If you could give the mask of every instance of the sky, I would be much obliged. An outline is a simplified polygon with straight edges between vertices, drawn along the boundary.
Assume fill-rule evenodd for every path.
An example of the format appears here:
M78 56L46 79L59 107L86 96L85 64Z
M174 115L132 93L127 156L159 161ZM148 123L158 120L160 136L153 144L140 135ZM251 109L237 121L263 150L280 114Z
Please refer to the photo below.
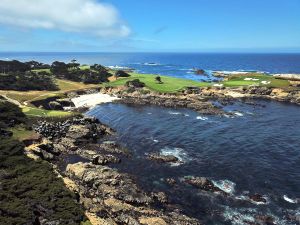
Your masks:
M22 51L87 52L300 52L300 0L151 0L45 0L0 0L0 51Z

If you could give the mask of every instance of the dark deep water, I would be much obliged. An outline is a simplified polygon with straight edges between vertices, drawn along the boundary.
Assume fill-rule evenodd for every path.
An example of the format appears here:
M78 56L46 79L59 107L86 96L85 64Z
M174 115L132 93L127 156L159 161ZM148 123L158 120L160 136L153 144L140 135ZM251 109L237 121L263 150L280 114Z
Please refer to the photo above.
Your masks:
M15 59L23 61L27 61L34 60L46 63L51 63L54 61L62 61L69 62L73 59L77 59L82 64L102 64L106 66L117 66L134 68L141 73L159 74L172 76L196 80L207 80L207 76L194 75L193 68L205 69L208 74L215 70L220 71L259 71L271 73L300 73L300 54L267 54L227 53L54 53L31 53L21 52L23 53L14 52L8 53L0 52L0 59L5 60L10 60Z
M148 191L165 191L170 197L171 203L180 205L186 214L199 218L205 224L246 224L244 220L253 221L257 215L274 215L277 224L298 224L288 219L289 215L300 216L299 200L294 204L284 200L283 196L293 199L300 198L300 115L299 106L275 102L260 101L264 106L255 106L239 103L225 107L229 111L237 111L236 116L232 118L213 116L204 116L187 109L171 109L152 106L132 106L120 104L107 104L98 106L91 110L87 114L98 118L103 122L116 129L118 133L116 140L121 144L127 147L133 154L133 158L125 160L120 164L116 166L120 171L129 173L134 175L141 186ZM207 177L216 182L227 182L231 188L231 194L227 197L200 191L179 181L185 176L200 176ZM150 152L161 152L165 154L172 153L181 158L185 163L181 165L158 164L147 160L145 154ZM257 205L241 199L248 193L253 194L258 193L267 197L268 203L264 205ZM178 187L172 188L162 180L172 177L178 181Z

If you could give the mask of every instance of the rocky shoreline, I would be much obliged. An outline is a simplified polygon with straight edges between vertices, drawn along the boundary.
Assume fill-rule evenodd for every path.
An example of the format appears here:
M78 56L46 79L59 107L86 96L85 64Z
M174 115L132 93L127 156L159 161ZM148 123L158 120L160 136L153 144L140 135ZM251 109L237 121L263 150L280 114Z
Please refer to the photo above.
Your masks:
M67 187L77 194L79 200L85 208L87 216L93 224L150 224L201 224L198 220L184 215L179 207L171 204L168 200L168 196L164 192L148 193L139 188L133 177L110 167L110 165L121 163L123 159L130 156L130 150L125 149L114 142L107 141L107 138L115 134L114 130L106 126L96 119L79 116L62 121L54 122L38 121L34 127L35 131L43 137L42 142L27 146L26 153L30 158L46 160L50 162L57 174L62 177ZM300 90L287 91L277 88L258 87L240 88L188 88L179 94L161 94L150 91L142 87L108 87L100 89L100 93L112 95L120 98L114 102L127 104L144 105L151 104L160 106L176 108L190 108L202 114L217 115L228 115L220 106L216 106L212 101L217 100L224 106L237 99L241 99L246 101L254 99L267 99L300 104ZM225 196L229 195L207 178L197 177L195 178L185 178L184 182L200 190L217 193ZM160 163L180 163L179 159L174 156L164 156L155 153L145 157L150 160ZM266 200L258 193L247 197L249 201L263 204ZM61 106L70 105L72 95L77 97L79 93L70 93L68 99L58 100ZM171 186L175 185L177 181L171 178L165 182ZM76 160L66 160L69 156L80 157Z
M62 122L54 122L38 121L34 128L43 138L42 142L27 146L26 153L30 158L46 160L51 163L58 176L62 177L67 187L71 190L76 193L80 202L85 207L87 216L93 224L147 224L151 225L162 224L181 224L192 225L201 224L198 220L189 217L183 214L180 209L170 204L165 193L161 192L155 193L147 193L140 189L133 178L129 174L121 173L117 170L109 167L110 164L121 163L121 157L130 157L130 152L113 142L105 140L105 137L113 135L114 131L106 126L96 119L84 117L75 117ZM83 158L84 162L81 161L65 164L65 158L74 155ZM66 166L61 167L62 163Z
M101 89L102 93L112 94L116 95L120 98L117 102L133 104L151 104L168 107L174 107L176 108L183 107L192 109L204 114L222 114L222 110L216 107L209 100L231 101L237 99L265 99L291 103L300 105L300 89L293 89L289 90L278 88L274 88L253 86L251 87L245 87L231 88L221 87L207 87L201 88L193 87L189 87L182 91L182 93L176 94L161 94L154 92L145 92L142 88L137 88L132 92L128 93L128 89L120 88L111 88Z

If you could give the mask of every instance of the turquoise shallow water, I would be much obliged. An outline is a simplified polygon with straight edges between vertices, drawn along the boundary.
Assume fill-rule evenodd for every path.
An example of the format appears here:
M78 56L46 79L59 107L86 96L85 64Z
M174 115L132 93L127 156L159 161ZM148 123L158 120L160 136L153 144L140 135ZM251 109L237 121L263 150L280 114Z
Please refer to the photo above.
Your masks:
M248 224L242 221L252 220L259 215L271 215L277 220L277 224L297 224L287 219L292 215L299 215L299 203L294 204L287 201L285 197L293 199L300 198L300 118L299 107L294 105L275 102L260 101L258 106L244 104L239 102L226 107L226 110L235 112L235 116L231 118L214 116L203 116L191 110L183 109L178 110L153 106L132 106L120 104L107 104L98 106L86 113L91 116L95 116L108 125L116 129L118 133L116 140L121 144L127 147L133 154L133 159L124 159L121 164L116 167L122 171L132 174L143 188L149 191L164 191L169 194L172 203L180 205L185 213L198 218L206 224ZM201 176L208 177L221 187L226 187L230 193L228 197L202 192L179 181L185 176ZM159 152L163 154L174 154L185 162L181 165L164 165L151 162L146 159L146 153ZM249 194L263 194L269 202L263 205L257 205L243 199ZM179 182L177 188L170 188L163 180L170 177L175 179Z

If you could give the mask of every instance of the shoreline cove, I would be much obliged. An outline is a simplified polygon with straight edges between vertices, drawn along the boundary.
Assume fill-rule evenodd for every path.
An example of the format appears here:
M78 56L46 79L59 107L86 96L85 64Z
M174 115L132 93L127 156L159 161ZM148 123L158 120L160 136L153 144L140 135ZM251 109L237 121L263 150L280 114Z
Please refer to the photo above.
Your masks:
M87 210L87 215L100 223L109 223L115 221L123 222L129 220L144 224L160 223L173 224L203 224L201 220L186 215L180 205L172 205L167 194L163 192L151 192L146 191L138 185L129 173L119 171L118 167L131 158L134 153L113 141L108 141L115 135L123 135L122 133L118 134L112 129L100 123L96 120L88 118L75 120L75 124L69 120L62 125L52 124L48 122L43 122L36 127L36 131L44 136L50 146L60 152L60 156L44 160L50 161L59 174L63 176L66 184L72 190L79 193L81 201ZM170 116L191 115L175 111L171 111L167 108L178 109L184 109L188 108L200 113L195 119L205 122L210 115L225 118L243 117L244 113L233 110L225 109L238 100L247 105L252 105L260 107L260 103L255 101L259 98L299 103L292 98L286 98L289 93L282 98L282 91L279 96L271 93L279 93L275 89L268 90L258 87L252 87L248 89L216 88L202 88L198 94L183 93L178 95L153 93L143 94L143 89L137 87L133 93L126 93L127 88L123 87L109 88L101 88L99 93L88 94L76 97L90 104L88 108L104 103L113 104L121 104L137 106L155 105L161 107L166 107ZM228 201L240 201L244 204L263 205L268 205L268 197L258 194L249 194L233 197L236 184L229 180L215 180L205 177L185 177L178 180L167 179L162 182L172 186L187 184L199 189L206 196L220 195ZM175 167L182 166L189 161L183 149L175 148L175 152L169 148L165 148L159 153L148 156L148 163L159 163ZM224 210L224 217L236 224L239 219L264 225L264 221L274 221L270 224L275 224L278 219L275 215L266 214L262 215L258 219L256 213L250 213L247 218L243 218L243 213ZM77 155L81 157L64 166L65 170L58 170L59 164L64 163L64 158L72 155ZM66 132L66 136L60 134L61 125ZM91 186L90 182L97 182L98 187ZM286 201L291 203L291 199L287 197L281 197ZM101 209L102 215L98 218L97 211ZM86 104L79 104L79 108L86 108ZM153 138L155 144L162 142ZM153 115L152 111L148 112L148 116ZM128 188L135 191L129 193ZM183 116L187 119L192 116ZM297 96L293 91L293 96ZM219 106L214 101L219 102ZM52 126L54 130L51 134ZM99 173L103 174L100 178Z

